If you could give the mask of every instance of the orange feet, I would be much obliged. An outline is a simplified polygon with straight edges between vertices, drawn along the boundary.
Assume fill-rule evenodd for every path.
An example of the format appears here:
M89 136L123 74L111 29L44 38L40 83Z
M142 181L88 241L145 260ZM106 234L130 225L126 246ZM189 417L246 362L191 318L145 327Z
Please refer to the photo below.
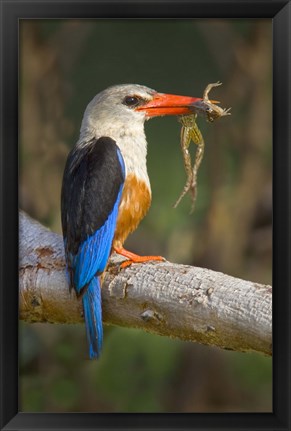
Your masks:
M122 247L119 248L113 247L114 251L119 254L128 258L129 260L124 261L120 266L121 268L125 268L129 266L133 263L141 263L150 261L154 260L157 261L165 261L165 259L161 256L140 256L133 253L127 250Z

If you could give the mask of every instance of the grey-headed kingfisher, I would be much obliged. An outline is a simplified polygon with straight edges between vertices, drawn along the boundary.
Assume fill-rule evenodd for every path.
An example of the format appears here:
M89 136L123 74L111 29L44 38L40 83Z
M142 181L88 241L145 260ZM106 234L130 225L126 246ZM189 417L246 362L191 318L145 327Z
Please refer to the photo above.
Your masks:
M61 199L61 214L67 270L70 289L74 288L77 296L82 298L84 316L89 347L89 358L97 358L101 350L103 337L100 276L105 270L109 256L114 251L128 258L130 262L143 262L154 259L161 260L160 256L138 256L124 249L123 245L128 235L135 230L151 205L151 188L146 166L147 144L144 129L145 121L155 116L172 115L181 115L191 113L191 105L201 98L187 97L161 93L141 85L125 84L113 86L97 94L86 108L81 126L79 140L69 154L64 172Z

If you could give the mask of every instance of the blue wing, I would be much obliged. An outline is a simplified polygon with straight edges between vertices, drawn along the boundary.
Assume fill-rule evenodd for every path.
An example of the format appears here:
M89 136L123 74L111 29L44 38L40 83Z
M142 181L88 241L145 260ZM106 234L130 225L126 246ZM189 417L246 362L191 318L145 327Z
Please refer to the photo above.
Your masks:
M88 284L95 274L103 272L106 266L110 254L118 213L118 209L122 193L123 185L121 185L112 211L103 225L93 235L88 237L79 247L78 253L75 255L70 254L69 257L70 265L74 270L74 278L73 280L75 288L78 294L84 286Z
M117 218L119 205L125 177L125 165L119 149L114 140L110 138L103 137L80 148L76 147L69 156L64 174L62 193L62 223L66 256L67 264L71 287L75 288L78 295L94 275L102 272L105 268L111 249Z

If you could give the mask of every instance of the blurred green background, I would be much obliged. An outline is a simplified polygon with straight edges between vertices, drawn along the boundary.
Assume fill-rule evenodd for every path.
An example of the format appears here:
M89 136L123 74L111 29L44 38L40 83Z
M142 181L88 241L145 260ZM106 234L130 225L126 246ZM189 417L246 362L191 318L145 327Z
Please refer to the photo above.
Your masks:
M122 83L139 83L163 92L201 97L206 84L220 80L224 85L211 91L211 98L220 100L223 107L232 107L232 115L210 124L200 117L199 124L205 140L205 153L198 177L198 195L195 212L189 216L191 204L189 196L185 197L176 210L172 208L186 181L180 146L180 126L175 117L158 118L145 124L148 143L148 170L152 185L153 199L150 211L137 230L127 241L126 248L138 253L162 255L174 262L201 266L260 283L271 283L272 241L272 33L271 20L216 20L212 19L158 20L101 20L24 20L20 22L20 207L43 224L60 233L60 193L63 169L68 151L76 142L84 109L93 96L110 85ZM98 362L88 360L84 325L26 324L20 321L20 411L39 412L272 412L272 359L257 354L232 352L152 335L137 330L106 326L103 354Z

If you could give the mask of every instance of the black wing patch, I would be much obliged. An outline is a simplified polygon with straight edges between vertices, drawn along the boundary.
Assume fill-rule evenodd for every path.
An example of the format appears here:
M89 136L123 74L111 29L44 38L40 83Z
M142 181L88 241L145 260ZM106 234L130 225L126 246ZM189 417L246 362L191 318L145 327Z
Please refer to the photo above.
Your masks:
M119 193L120 188L124 181L124 166L122 157L118 148L114 140L108 137L102 137L97 140L93 140L89 143L82 147L75 147L69 154L64 172L61 199L62 222L63 234L66 244L66 250L76 256L79 247L86 239L103 226L113 208Z

